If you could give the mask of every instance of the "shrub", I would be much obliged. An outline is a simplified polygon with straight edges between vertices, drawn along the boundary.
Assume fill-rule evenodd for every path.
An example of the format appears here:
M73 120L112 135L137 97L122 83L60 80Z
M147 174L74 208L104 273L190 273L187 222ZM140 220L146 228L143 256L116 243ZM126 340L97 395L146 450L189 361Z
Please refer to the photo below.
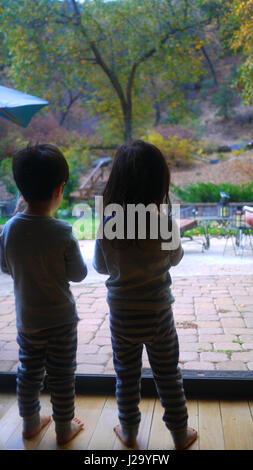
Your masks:
M216 107L217 108L216 115L216 116L220 117L225 120L226 120L233 116L234 114L235 101L235 97L232 89L228 81L224 81L220 86L217 92L213 95L212 102Z
M91 159L88 153L88 149L84 149L84 144L81 139L77 142L70 142L66 144L61 149L68 163L69 167L69 179L64 189L64 197L59 210L69 208L70 204L70 194L76 190L79 186L79 180L81 175L85 173L90 163Z
M163 153L169 164L173 166L188 166L192 164L196 156L196 155L204 157L202 151L197 142L192 139L188 138L180 138L175 135L169 135L165 137L156 131L149 131L146 136L143 137L143 139L157 146Z
M218 203L220 199L220 191L223 191L230 196L229 202L253 202L253 181L247 184L235 185L229 183L225 183L217 185L210 183L199 183L190 185L183 189L173 185L171 189L176 196L180 198L182 202L191 203L196 203L200 202L207 203L215 202Z
M202 80L201 84L201 88L199 94L200 98L203 100L205 100L207 98L214 87L214 82L213 78L210 78Z
M17 194L17 190L15 182L12 173L12 157L8 157L3 159L2 160L0 164L0 177L1 181L4 185L6 191L14 196Z
M38 143L51 143L57 146L66 145L70 139L79 138L78 134L72 131L69 131L65 128L61 127L51 112L47 112L44 114L39 113L33 117L28 127L22 130L22 134L25 140L26 140L33 144Z

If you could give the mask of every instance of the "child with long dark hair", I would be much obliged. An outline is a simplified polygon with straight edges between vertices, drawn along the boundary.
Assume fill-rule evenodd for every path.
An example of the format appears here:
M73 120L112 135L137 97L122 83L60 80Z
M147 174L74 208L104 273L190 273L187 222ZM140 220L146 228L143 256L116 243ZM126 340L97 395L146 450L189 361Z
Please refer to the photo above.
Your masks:
M116 374L116 396L120 424L114 428L116 435L127 447L135 446L141 416L138 406L140 399L140 387L143 345L145 345L157 389L164 411L163 420L170 431L177 450L186 449L197 439L197 431L187 426L188 416L182 378L178 364L179 354L178 339L171 306L174 300L171 290L171 278L168 270L179 263L183 255L179 235L177 243L173 240L166 251L161 245L165 241L160 235L156 237L152 231L151 215L145 218L146 228L146 236L140 235L140 223L135 226L134 235L129 236L129 222L128 209L141 204L145 208L152 206L159 220L162 218L160 207L165 204L168 208L168 227L176 226L171 214L171 207L169 197L170 173L166 160L158 148L151 144L140 140L122 145L116 152L111 173L103 194L104 211L111 204L122 208L123 215L122 222L124 226L119 235L109 239L104 236L96 240L93 264L98 273L110 275L106 282L108 291L107 300L110 310L110 326L114 366ZM103 228L113 220L113 214L103 219ZM172 238L178 232L172 229Z

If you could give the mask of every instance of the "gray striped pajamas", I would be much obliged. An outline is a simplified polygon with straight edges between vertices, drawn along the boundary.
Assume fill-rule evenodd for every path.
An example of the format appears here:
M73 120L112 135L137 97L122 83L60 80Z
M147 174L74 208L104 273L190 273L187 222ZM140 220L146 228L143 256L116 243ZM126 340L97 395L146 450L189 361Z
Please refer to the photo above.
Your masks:
M116 395L121 426L126 439L136 437L141 417L138 406L140 399L140 386L143 344L145 345L161 403L164 408L163 420L170 431L176 445L186 441L187 433L187 423L188 417L181 373L178 365L179 353L177 332L175 328L171 304L175 301L170 288L172 281L168 270L180 262L183 256L179 230L175 229L178 234L178 244L174 245L175 249L162 250L161 240L149 239L130 240L124 239L109 240L105 237L96 240L93 266L99 273L110 275L105 283L108 290L107 299L110 310L110 324L114 366L116 374Z
M20 414L23 418L24 431L35 429L40 422L39 409L40 411L39 393L43 386L45 371L47 372L47 384L50 392L57 435L62 436L70 432L74 409L74 379L76 355L76 330L78 315L74 298L70 288L69 281L79 282L87 276L87 267L83 259L78 242L73 235L71 225L53 217L18 213L6 223L0 237L0 267L3 272L11 275L14 281L14 286L16 313L17 339L20 349L20 364L17 375L17 391Z
M180 369L178 367L179 350L177 333L174 324L173 314L170 307L161 311L151 311L115 310L110 312L110 324L114 366L116 374L116 396L119 413L119 419L124 433L131 438L136 436L141 416L138 406L140 399L140 387L143 345L145 344L150 364L161 403L164 408L163 420L170 431L175 441L184 439L186 431L188 416Z
M19 357L20 363L17 373L17 392L19 411L21 417L23 417L23 427L25 431L34 429L40 422L40 402L39 398L40 392L43 388L45 374L47 372L46 383L50 393L53 412L53 418L55 422L56 433L62 436L69 433L71 429L71 422L74 416L75 384L76 355L77 343L77 321L60 327L43 330L36 334L32 334L18 333L17 340L19 347Z

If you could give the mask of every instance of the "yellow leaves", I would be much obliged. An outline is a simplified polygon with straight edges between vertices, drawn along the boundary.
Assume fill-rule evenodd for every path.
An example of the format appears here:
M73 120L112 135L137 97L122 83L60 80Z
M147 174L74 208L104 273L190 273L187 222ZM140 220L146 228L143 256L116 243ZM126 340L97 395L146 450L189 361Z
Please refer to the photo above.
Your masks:
M201 149L199 148L198 143L190 139L182 138L181 140L178 136L170 135L166 138L154 130L150 130L152 131L148 131L147 135L142 137L145 140L157 146L163 153L169 162L173 164L178 163L185 165L187 165L191 163L194 156L196 153L200 156L205 156Z
M197 50L201 49L204 44L204 41L199 41L198 44L195 45L195 49Z
M231 11L234 19L237 23L238 27L234 33L231 42L232 49L236 52L241 48L246 59L240 70L240 76L237 81L242 87L244 102L249 102L252 96L253 91L252 86L252 71L253 62L252 58L253 54L253 0L246 0L244 1L234 0L231 7Z

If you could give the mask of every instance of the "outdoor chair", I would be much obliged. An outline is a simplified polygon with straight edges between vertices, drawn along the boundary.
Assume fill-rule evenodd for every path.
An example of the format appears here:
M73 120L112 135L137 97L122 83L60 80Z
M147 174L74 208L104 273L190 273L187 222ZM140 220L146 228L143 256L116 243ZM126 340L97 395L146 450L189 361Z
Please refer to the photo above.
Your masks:
M253 230L253 207L249 206L243 206L241 210L241 215L239 212L239 218L237 218L237 215L231 217L230 224L227 228L228 234L223 254L224 254L226 249L227 243L229 238L232 238L233 247L236 255L241 254L241 255L246 251L253 252L253 244L252 240Z

